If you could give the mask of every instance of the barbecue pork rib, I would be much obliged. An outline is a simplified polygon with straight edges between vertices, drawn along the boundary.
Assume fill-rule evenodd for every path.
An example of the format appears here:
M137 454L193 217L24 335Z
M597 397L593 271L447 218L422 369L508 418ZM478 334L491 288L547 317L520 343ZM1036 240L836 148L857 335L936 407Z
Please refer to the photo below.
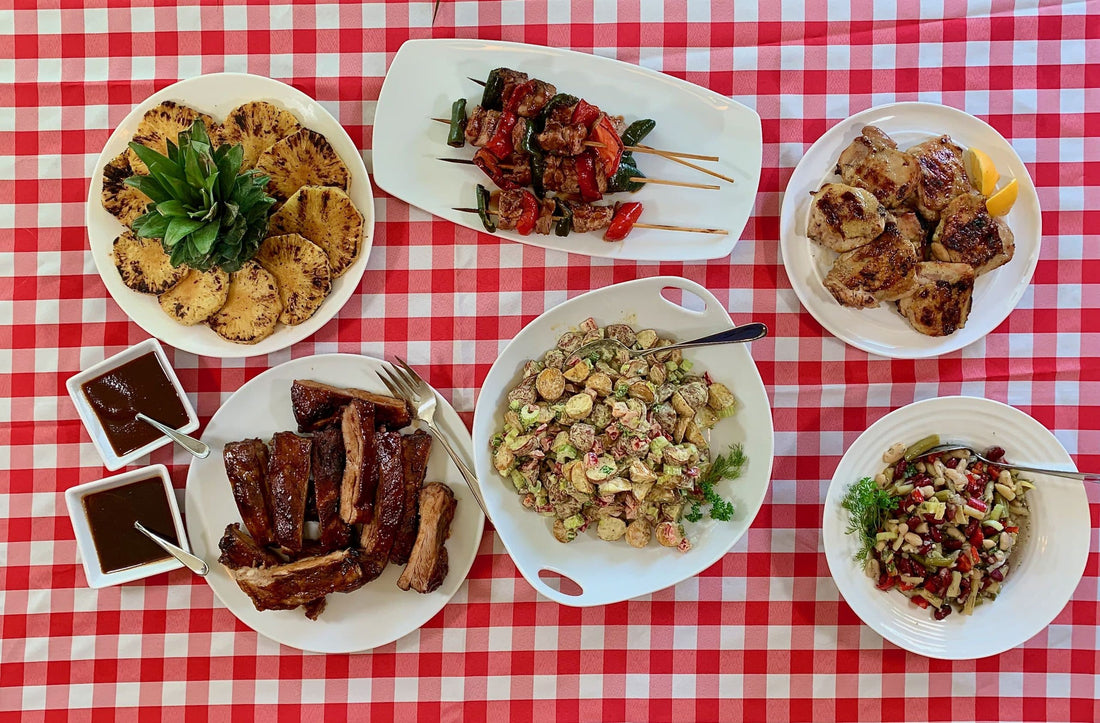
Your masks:
M398 587L403 590L413 589L421 593L429 593L439 588L448 572L448 558L445 542L450 533L450 528L457 502L448 486L433 481L422 488L420 495L420 525L414 546L408 563L397 582Z
M377 448L379 479L372 520L363 527L360 540L362 565L365 578L369 581L380 576L388 562L396 534L404 515L405 495L405 481L403 447L401 435L395 432L382 432L377 435Z
M306 498L310 472L312 439L301 437L291 432L278 432L273 436L271 453L268 469L268 478L276 543L292 554L300 552L303 546L303 530Z
M320 531L320 541L326 552L345 547L349 539L349 526L340 516L341 485L345 469L345 452L342 431L339 426L330 426L319 431L313 436L312 459L313 487Z
M356 550L340 550L320 556L308 557L294 562L263 568L240 568L230 571L239 586L252 600L257 610L290 610L335 592L349 592L357 589L365 583Z
M344 407L354 399L372 402L376 407L376 423L398 429L411 424L412 410L405 400L352 388L340 388L309 380L294 380L291 389L292 408L300 432L315 431L331 424L339 422Z
M239 523L232 523L227 526L219 544L221 552L219 559L220 563L231 570L242 567L260 567L281 564L282 560L273 553L257 544L255 540L242 530Z
M223 461L237 507L246 528L254 540L261 546L270 544L274 541L269 493L265 477L268 464L268 449L261 439L247 439L242 441L227 443L223 449Z
M412 434L402 437L402 447L404 467L404 497L403 512L390 554L390 562L400 565L406 564L415 541L420 519L419 510L419 494L425 478L432 439L429 434L420 429Z
M348 524L370 522L379 474L376 445L375 417L376 407L372 402L354 399L344 408L341 426L346 458L341 485L339 512L341 517Z

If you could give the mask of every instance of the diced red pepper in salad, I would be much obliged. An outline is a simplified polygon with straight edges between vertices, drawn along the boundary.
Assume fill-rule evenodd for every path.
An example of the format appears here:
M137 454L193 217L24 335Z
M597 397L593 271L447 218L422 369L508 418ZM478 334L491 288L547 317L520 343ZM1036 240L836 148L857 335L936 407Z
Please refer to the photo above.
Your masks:
M609 226L603 237L604 240L613 242L623 240L630 232L640 216L643 210L642 204L638 202L629 202L617 205Z
M493 136L485 148L497 158L503 160L510 156L513 151L512 132L517 121L517 117L513 112L503 111Z
M602 194L598 187L595 162L595 158L591 148L576 157L575 164L579 188L583 201L589 203L602 199Z
M530 234L534 228L539 214L539 205L537 200L531 192L524 190L521 200L521 214L516 224L516 231L521 235L525 236Z
M609 179L616 173L624 151L624 146L612 123L606 114L601 114L598 120L592 127L588 140L602 144L594 148L600 160L604 164L605 174Z
M582 124L587 128L591 128L592 124L600 117L600 111L598 107L588 103L584 99L580 99L575 107L569 124Z

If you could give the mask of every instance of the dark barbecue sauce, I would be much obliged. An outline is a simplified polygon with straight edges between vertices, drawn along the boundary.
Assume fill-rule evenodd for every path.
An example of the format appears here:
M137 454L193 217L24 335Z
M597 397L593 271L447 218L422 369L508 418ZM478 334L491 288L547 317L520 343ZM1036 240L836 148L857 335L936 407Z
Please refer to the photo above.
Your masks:
M149 352L83 384L82 389L115 452L121 456L138 449L163 436L154 427L134 418L138 411L177 430L188 422L187 412L171 381L154 352Z
M178 546L174 523L162 478L152 477L114 488L86 495L83 499L85 512L102 571L108 573L170 558L168 554L133 526L134 520L140 520L145 527Z

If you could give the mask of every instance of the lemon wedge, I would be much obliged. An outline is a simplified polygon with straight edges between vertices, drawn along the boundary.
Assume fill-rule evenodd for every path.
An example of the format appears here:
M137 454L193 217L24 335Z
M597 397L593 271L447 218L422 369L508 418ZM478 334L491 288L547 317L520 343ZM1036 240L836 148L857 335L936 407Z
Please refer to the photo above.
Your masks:
M988 198L986 202L987 210L991 216L997 217L1007 215L1017 199L1019 187L1018 180L1014 178L1008 184Z
M964 167L971 185L983 195L988 196L992 194L999 179L999 174L993 162L987 154L980 150L974 148L970 148L965 151L963 158Z

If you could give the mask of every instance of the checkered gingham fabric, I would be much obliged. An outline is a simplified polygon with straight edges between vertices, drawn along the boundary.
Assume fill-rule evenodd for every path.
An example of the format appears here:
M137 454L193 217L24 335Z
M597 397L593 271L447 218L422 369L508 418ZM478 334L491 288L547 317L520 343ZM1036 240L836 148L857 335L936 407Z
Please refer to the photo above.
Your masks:
M366 4L168 2L0 0L0 718L7 720L242 720L554 720L645 721L1100 720L1100 597L1096 534L1084 576L1071 601L1049 628L1019 648L981 661L951 663L912 655L884 641L852 614L829 576L819 531L827 481L847 445L875 419L913 400L962 392L1018 405L1053 431L1082 468L1100 469L1100 2L806 2L442 1L433 25L433 2ZM105 139L135 104L174 81L212 71L243 71L282 79L317 99L338 118L370 160L375 103L389 62L405 39L432 37L502 39L569 48L639 64L707 87L755 108L763 119L763 171L755 211L731 257L702 264L613 262L539 250L456 227L378 191L375 245L361 287L340 313L314 336L270 357L226 361L167 350L204 423L242 382L287 359L337 350L408 358L469 420L477 390L502 346L544 309L593 288L657 273L680 274L712 289L737 322L763 320L773 333L751 347L774 409L776 456L770 492L752 529L726 557L697 577L648 597L600 608L572 609L541 599L522 578L489 526L467 583L438 616L400 641L363 654L316 656L279 646L244 627L186 570L96 592L87 587L62 497L65 488L106 475L64 389L66 377L147 336L111 300L91 260L84 221L88 182ZM893 100L925 100L959 107L991 123L1019 151L1038 187L1045 231L1037 271L1017 310L983 341L935 360L893 361L870 356L834 339L801 307L784 272L777 245L783 187L804 150L833 124L855 112ZM177 489L183 488L188 458L165 447L150 462L169 464ZM1089 489L1093 526L1100 494Z

